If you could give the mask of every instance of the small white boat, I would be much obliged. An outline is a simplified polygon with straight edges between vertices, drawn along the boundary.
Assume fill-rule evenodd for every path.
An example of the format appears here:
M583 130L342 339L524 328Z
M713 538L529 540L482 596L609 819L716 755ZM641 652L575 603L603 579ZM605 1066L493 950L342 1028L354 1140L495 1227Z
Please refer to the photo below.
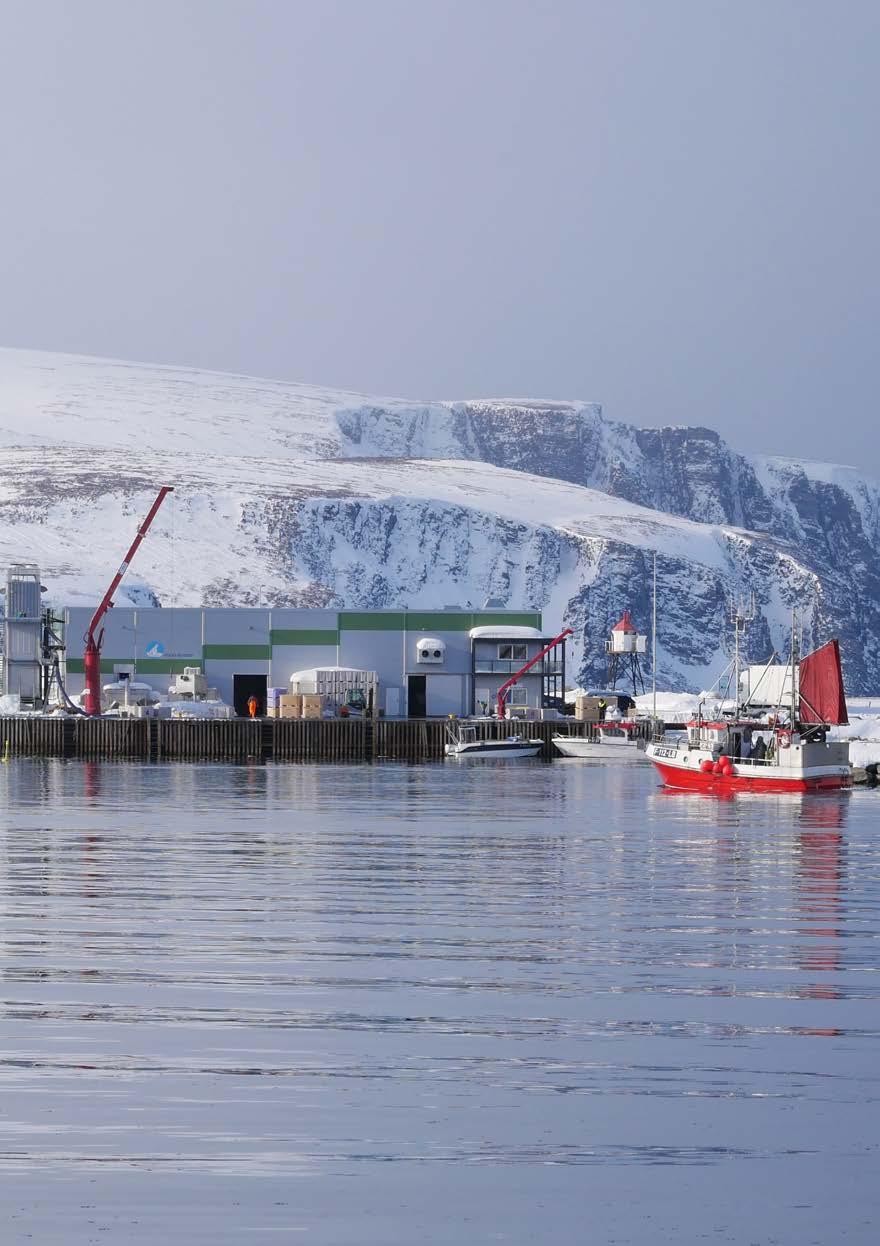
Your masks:
M504 739L479 739L475 727L447 724L447 742L445 746L446 756L500 759L536 757L544 745L542 739L526 738L519 735L512 735Z
M596 739L568 735L556 734L552 737L552 742L563 756L596 760L623 762L647 762L644 740L638 735L639 723L633 720L604 723L598 726L598 734Z

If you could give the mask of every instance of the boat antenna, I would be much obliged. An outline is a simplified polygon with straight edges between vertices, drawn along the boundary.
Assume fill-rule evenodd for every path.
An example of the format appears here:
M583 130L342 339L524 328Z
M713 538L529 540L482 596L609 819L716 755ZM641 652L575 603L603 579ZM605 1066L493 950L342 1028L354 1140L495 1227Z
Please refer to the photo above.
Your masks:
M754 591L752 591L747 604L741 594L731 608L731 614L734 630L734 685L735 715L739 714L740 698L740 640L745 634L749 623L753 621L756 616L756 604Z

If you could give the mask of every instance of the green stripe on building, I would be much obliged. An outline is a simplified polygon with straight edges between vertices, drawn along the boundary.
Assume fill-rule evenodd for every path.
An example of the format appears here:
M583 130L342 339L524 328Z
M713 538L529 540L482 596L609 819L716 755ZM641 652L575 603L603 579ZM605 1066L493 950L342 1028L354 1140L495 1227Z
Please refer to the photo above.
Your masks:
M405 614L401 612L370 612L339 613L339 624L340 630L376 631L405 631Z
M267 661L271 660L271 645L243 644L204 644L203 649L203 660L252 660Z
M181 674L185 668L201 664L201 659L197 656L180 659L137 659L130 657L107 657L102 655L101 660L102 675L112 676L114 665L134 666L139 674ZM84 674L84 660L80 658L68 658L66 664L68 674Z
M473 626L471 613L415 612L406 612L405 618L407 630L412 631L430 632L440 630L444 631L467 632Z
M493 627L516 626L532 627L540 631L543 626L541 612L501 613L480 612L471 616L472 621L469 626L469 630L474 627L487 626Z
M339 629L273 629L270 633L270 642L273 647L286 646L337 646L339 642Z
M527 626L542 630L541 612L484 612L407 611L403 612L339 612L339 630L384 631L468 631L477 626Z

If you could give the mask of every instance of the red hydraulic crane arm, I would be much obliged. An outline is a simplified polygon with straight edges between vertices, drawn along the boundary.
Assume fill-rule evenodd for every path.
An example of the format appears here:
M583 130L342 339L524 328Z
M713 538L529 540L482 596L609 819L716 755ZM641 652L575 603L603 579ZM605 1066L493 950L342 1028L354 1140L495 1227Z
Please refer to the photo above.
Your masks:
M530 660L513 675L499 688L497 696L497 710L499 719L504 719L504 705L505 695L510 688L517 683L520 678L569 635L573 635L573 629L567 627L547 645L534 657Z
M139 528L137 534L89 624L85 637L83 707L86 714L92 716L101 715L101 649L103 638L103 628L95 634L112 602L113 595L118 587L166 495L174 490L168 486L162 486L146 518Z
M130 547L95 613L92 618L86 633L86 641L94 640L94 634L107 610L112 604L112 598L127 570L138 548L150 527L155 516L168 493L173 492L173 487L162 486L149 512L139 529Z

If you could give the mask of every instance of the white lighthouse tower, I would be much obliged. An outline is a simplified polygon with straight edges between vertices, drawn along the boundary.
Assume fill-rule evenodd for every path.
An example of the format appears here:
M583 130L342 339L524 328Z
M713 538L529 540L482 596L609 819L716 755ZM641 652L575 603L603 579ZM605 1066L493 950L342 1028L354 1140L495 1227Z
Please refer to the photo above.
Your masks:
M629 610L625 609L622 617L611 629L610 637L605 643L607 659L607 681L609 689L615 689L618 679L632 683L633 697L645 692L645 687L639 656L646 654L647 635L639 633L632 620Z

